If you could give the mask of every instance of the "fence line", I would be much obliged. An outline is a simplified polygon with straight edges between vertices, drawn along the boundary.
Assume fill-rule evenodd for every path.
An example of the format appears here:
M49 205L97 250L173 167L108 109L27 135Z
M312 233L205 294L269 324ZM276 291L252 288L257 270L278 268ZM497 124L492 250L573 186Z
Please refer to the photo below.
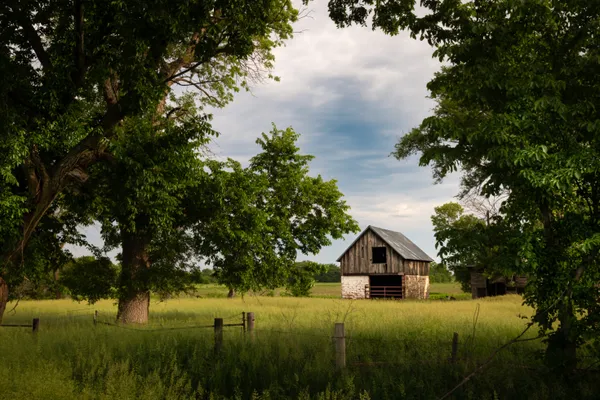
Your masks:
M121 329L143 332L153 332L181 330L204 329L214 328L214 351L217 356L221 354L223 346L223 332L225 327L242 327L244 336L248 336L253 343L255 335L255 317L253 312L241 312L227 318L230 318L241 315L241 323L224 324L224 318L215 318L212 325L195 325L178 327L154 328L136 328L129 326L97 320L100 312L96 310L93 314L94 325L100 324ZM370 342L401 342L406 345L408 341L400 339L393 339L356 337L346 335L344 322L334 324L333 336L321 334L305 332L265 329L259 329L258 332L265 332L305 337L307 336L332 339L334 344L335 360L335 366L338 371L346 369L348 365L346 357L346 351L348 343L365 341ZM491 363L497 353L514 343L535 340L541 337L529 338L522 337L533 324L529 324L527 328L516 338L506 343L491 354L486 361L480 364L455 387L439 399L445 399ZM445 360L450 366L455 365L460 361L477 361L469 359L471 355L467 348L466 357L458 357L459 347L459 334L454 331L452 340L447 342L451 344ZM356 367L365 366L369 367L378 366L405 365L400 361L389 362L385 361L362 361L359 353L357 361L352 361L349 365ZM35 334L39 329L39 318L34 318L31 324L10 324L0 325L2 327L30 327ZM427 358L429 359L420 359L419 363L431 364L444 362L444 358L440 359ZM473 344L475 335L475 327L472 334L463 342L462 347ZM71 316L69 317L89 317L91 314ZM411 363L417 362L412 358Z
M170 331L175 330L196 329L209 328L213 328L213 325L199 325L179 327L161 328L153 328L149 329L139 328L135 328L123 325L116 324L103 321L98 321L95 323L99 324L118 328L123 329L143 332L147 332Z
M30 324L1 324L0 327L11 327L18 328L25 327L32 328L32 333L37 333L39 329L40 319L38 318L33 318L32 323Z

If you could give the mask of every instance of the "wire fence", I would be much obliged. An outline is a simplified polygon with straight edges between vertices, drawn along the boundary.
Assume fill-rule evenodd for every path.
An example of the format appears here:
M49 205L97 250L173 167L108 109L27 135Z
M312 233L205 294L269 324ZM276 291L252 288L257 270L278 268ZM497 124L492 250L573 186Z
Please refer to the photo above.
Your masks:
M419 349L413 346L418 340L409 341L405 338L371 337L360 335L346 335L344 323L336 323L332 334L302 330L269 329L265 328L255 329L255 320L254 313L239 312L223 318L214 318L214 322L182 326L136 327L121 323L108 321L109 318L116 322L116 315L88 309L77 309L66 313L69 318L77 319L88 318L93 321L93 325L144 333L210 329L214 329L214 350L217 355L223 349L223 328L241 327L245 338L249 338L249 342L256 342L262 336L266 337L271 334L284 335L289 338L300 339L310 338L312 343L317 343L315 339L330 340L332 345L331 349L335 356L336 369L396 366L419 364L433 366L462 364L464 368L473 369L453 390L458 388L489 365L500 351L519 342L538 340L541 337L529 338L522 338L527 329L514 339L497 348L484 360L474 358L476 330L479 313L479 308L474 315L472 331L461 341L458 333L454 333L452 339L440 340L430 344L434 351L420 354ZM38 331L40 321L37 317L31 324L1 325L9 327L32 327L34 332ZM511 364L511 367L536 371L540 366ZM587 370L598 364L598 360L594 359ZM242 322L236 323L224 323L235 319ZM363 346L366 342L371 346ZM350 357L346 357L348 350ZM448 393L442 397L447 398Z

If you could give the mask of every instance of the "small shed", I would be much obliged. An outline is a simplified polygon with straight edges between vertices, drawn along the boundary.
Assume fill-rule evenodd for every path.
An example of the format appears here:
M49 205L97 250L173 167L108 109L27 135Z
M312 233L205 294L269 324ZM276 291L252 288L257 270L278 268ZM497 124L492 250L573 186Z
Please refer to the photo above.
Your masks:
M495 296L509 294L522 294L527 283L527 277L519 275L507 276L496 276L490 277L486 276L484 268L468 267L470 274L470 278L472 294L472 298L474 299L491 296Z
M337 260L341 265L342 298L350 299L367 298L392 298L396 299L413 298L426 299L429 295L429 266L433 260L427 254L400 232L393 231L369 225L352 243Z

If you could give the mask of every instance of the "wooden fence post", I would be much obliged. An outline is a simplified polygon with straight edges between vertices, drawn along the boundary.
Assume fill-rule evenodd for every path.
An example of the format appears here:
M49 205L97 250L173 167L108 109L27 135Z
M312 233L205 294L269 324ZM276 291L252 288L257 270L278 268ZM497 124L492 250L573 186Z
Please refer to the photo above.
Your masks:
M255 316L254 318L254 312L247 312L246 317L247 331L252 341L254 340Z
M455 363L457 361L458 345L458 338L459 336L457 332L454 332L453 336L452 345L451 359L451 363Z
M242 312L242 324L243 332L245 335L246 331L246 313L244 312Z
M39 322L40 322L39 318L34 318L32 322L32 329L33 333L37 333L39 329Z
M345 368L346 364L346 355L345 336L344 323L335 323L334 336L335 341L336 363L336 368L341 369Z
M95 309L93 320L94 325L97 325L98 313L97 309L96 311Z
M223 319L221 318L215 318L214 321L215 346L214 348L215 352L215 353L219 353L221 351L223 338Z

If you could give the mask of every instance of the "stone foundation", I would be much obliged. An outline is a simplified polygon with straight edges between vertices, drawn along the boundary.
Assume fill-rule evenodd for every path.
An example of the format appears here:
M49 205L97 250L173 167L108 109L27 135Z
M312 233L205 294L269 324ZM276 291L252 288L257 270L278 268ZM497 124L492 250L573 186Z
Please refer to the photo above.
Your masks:
M405 275L404 278L404 294L405 298L410 299L427 299L429 296L429 276Z
M341 276L341 284L342 298L347 299L365 299L365 286L369 284L369 276L365 275L363 276Z

